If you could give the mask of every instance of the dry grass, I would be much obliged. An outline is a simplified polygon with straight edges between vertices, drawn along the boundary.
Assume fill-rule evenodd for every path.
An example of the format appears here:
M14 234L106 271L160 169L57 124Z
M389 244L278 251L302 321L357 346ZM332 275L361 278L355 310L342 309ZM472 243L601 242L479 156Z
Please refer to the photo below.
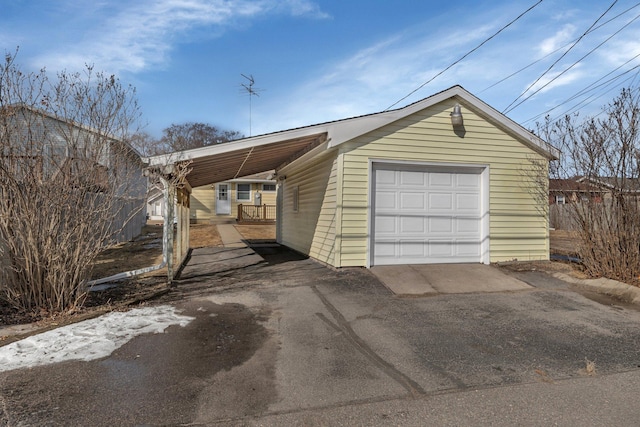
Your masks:
M570 255L574 256L578 254L578 248L580 243L578 234L576 232L564 230L550 230L550 247L551 253L563 255Z
M259 224L253 224L249 225L235 225L235 227L245 240L276 240L276 233L275 224L267 224L263 225Z
M92 275L92 279L107 277L118 273L156 265L162 262L162 226L149 225L144 227L141 234L132 241L118 244L111 247L101 252L94 264Z
M191 248L196 248L216 246L221 246L222 242L216 226L213 224L192 224L190 227L189 243Z
M132 241L119 244L104 250L98 257L94 265L92 279L107 277L121 272L134 270L160 264L162 260L162 225L148 225L143 228L141 235ZM190 248L196 248L222 245L216 226L211 224L196 224L190 226Z

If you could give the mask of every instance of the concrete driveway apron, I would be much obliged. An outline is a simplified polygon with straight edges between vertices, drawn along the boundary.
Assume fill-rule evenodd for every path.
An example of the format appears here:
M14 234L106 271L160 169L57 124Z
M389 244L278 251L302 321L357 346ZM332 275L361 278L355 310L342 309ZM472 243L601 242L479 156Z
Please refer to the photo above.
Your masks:
M413 296L446 293L497 292L528 290L531 286L513 277L506 274L496 267L475 263L477 264L436 264L373 266L370 271L392 292L397 295Z

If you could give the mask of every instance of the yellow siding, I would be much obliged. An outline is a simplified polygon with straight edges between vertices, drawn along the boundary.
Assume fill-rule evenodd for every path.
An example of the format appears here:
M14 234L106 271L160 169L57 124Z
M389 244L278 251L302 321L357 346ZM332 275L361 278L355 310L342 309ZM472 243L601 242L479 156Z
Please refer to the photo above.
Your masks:
M192 189L190 204L190 219L197 221L207 220L215 217L215 189L210 186L200 186Z
M336 212L337 160L334 151L322 155L303 165L285 169L284 173L287 177L283 185L283 196L282 211L277 213L283 215L277 219L285 225L281 229L282 234L279 238L279 242L298 251L328 264L334 265L334 251L336 232ZM298 211L294 213L293 198L293 191L298 187Z
M490 255L491 262L495 262L515 259L522 260L548 259L549 251L546 203L541 204L534 194L545 190L532 175L536 172L524 173L524 169L534 171L533 162L541 161L545 164L545 158L463 106L464 126L464 135L454 133L449 115L456 101L449 100L362 136L340 146L340 152L344 159L343 169L342 192L338 199L338 206L342 205L342 211L340 259L335 264L343 266L367 266L369 228L368 219L369 159L489 165ZM546 168L540 173L546 177Z
M262 204L275 205L276 201L276 191L262 191L262 183L251 183L251 201L237 201L237 183L230 183L231 211L230 215L216 215L216 210L215 206L216 200L216 192L215 185L209 185L193 188L191 196L191 208L190 217L192 221L203 222L218 218L237 218L237 208L239 203L249 204L253 204L256 191L261 192Z

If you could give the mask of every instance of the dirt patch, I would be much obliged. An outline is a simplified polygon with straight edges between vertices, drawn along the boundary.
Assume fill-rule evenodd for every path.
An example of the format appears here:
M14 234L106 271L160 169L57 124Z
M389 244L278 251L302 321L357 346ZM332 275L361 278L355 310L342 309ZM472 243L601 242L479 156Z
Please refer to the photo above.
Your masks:
M236 230L240 233L243 238L247 240L271 240L275 241L276 237L276 231L275 224L264 224L266 225L258 224L253 224L249 225L235 225Z

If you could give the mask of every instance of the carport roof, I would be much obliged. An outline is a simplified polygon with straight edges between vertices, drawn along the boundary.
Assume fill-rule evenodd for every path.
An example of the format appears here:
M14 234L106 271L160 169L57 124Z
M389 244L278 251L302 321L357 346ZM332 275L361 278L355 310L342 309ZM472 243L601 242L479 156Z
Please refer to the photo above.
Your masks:
M190 186L196 187L241 177L275 169L323 143L326 139L326 133L300 133L284 137L279 134L274 134L245 139L227 143L151 157L149 162L149 166L161 167L183 161L191 161L189 166L191 170L187 177Z
M359 136L405 117L450 98L479 114L513 135L523 143L551 159L559 157L559 151L473 95L460 86L455 86L422 100L398 109L283 131L200 148L151 157L148 160L149 167L162 167L184 161L191 161L191 171L187 177L189 184L194 187L210 184L282 167L312 150L320 150L334 147Z

